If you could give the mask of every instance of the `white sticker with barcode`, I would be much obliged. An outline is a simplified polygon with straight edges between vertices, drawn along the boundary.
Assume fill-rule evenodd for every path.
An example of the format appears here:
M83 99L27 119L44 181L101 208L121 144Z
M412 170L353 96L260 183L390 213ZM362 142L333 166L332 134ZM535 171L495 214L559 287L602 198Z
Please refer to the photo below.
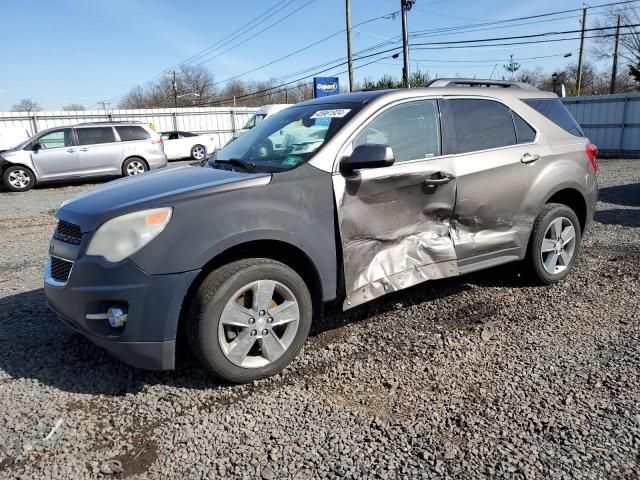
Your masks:
M311 119L322 118L342 118L347 115L350 111L350 109L334 109L330 110L320 110L316 112L310 117Z

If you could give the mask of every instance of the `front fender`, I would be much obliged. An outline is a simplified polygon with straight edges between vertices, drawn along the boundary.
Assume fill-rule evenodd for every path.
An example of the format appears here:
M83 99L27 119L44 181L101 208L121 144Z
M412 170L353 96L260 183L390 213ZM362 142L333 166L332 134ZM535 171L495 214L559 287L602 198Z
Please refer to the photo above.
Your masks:
M313 263L319 275L326 301L335 298L337 281L337 259L334 226L334 205L330 175L306 164L292 171L274 175L273 180L267 185L222 193L176 204L172 218L165 231L144 248L132 256L131 260L148 274L168 274L200 269L224 251L241 244L258 240L273 240L287 243L301 250Z

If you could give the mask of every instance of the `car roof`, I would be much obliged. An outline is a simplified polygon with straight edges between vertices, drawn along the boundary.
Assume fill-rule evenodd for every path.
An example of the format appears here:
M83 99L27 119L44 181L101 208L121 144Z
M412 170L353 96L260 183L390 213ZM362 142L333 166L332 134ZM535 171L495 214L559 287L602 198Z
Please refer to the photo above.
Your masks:
M497 98L513 97L522 99L537 98L559 98L554 93L539 90L533 87L527 88L496 86L489 87L477 86L436 86L409 88L402 88L371 90L364 90L318 98L301 103L300 105L349 103L368 103L375 99L386 96L396 99L409 98L419 96L475 96Z

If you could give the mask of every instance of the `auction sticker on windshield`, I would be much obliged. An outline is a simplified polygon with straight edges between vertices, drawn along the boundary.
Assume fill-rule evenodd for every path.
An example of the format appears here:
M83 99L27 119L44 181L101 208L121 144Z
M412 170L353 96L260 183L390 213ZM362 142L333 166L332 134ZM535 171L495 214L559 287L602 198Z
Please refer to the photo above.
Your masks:
M320 110L316 112L309 118L313 119L320 118L342 118L349 113L351 109L333 109L331 110Z

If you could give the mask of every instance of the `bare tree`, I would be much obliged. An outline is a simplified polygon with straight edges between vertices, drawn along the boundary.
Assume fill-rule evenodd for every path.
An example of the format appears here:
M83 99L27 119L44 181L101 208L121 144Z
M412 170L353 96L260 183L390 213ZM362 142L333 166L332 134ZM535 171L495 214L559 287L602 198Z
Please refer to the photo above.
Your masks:
M71 104L64 105L62 108L63 111L82 111L86 110L85 106L81 104L77 103L69 103Z
M15 112L29 112L29 113L42 110L40 106L36 101L32 99L24 98L17 103L12 106L11 110Z
M637 87L640 88L640 27L625 27L625 25L636 25L640 24L640 12L637 7L631 5L622 7L618 6L609 10L602 20L597 21L597 27L611 27L616 25L617 17L621 16L621 33L619 43L619 56L628 67L628 74L635 82ZM598 51L602 57L611 57L614 51L615 36L611 36L600 38ZM606 34L612 34L614 30L606 30ZM623 82L623 91L625 85L628 89L628 82Z

